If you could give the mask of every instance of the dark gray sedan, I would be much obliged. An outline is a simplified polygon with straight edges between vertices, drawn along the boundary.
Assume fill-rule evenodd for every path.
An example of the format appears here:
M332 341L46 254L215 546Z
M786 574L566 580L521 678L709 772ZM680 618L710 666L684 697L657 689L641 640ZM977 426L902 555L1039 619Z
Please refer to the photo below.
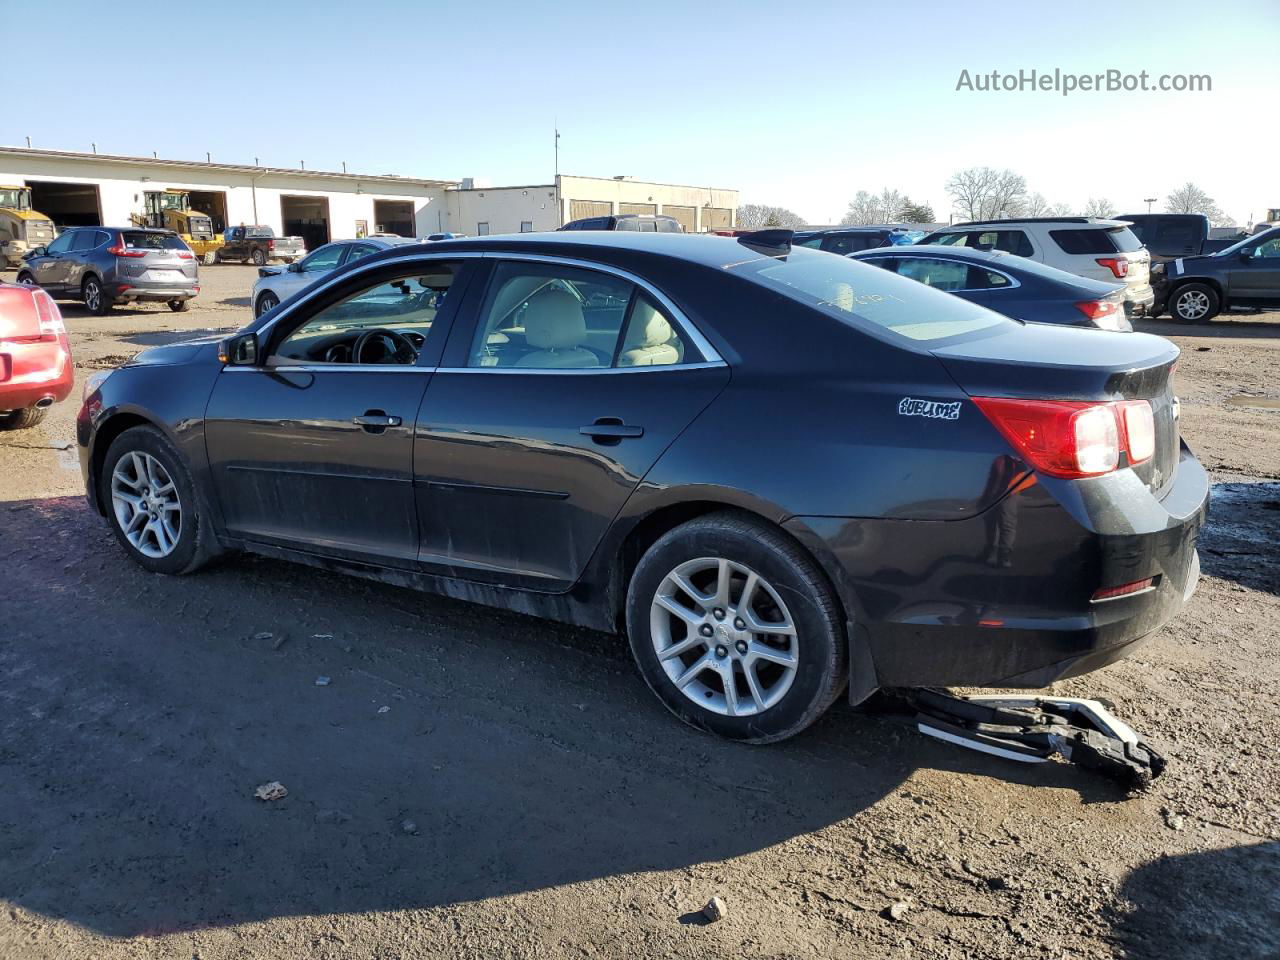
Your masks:
M1124 284L1103 282L1075 275L1013 254L936 245L917 245L872 249L848 255L968 300L1009 317L1033 322L1092 327L1115 331L1132 331L1124 309Z

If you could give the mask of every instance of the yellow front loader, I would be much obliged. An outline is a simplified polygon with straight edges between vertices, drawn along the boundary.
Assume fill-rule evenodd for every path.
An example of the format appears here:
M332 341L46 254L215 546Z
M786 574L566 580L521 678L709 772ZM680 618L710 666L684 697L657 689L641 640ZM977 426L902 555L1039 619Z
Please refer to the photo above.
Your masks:
M148 212L142 214L132 214L131 221L137 226L169 229L180 235L200 260L206 264L216 263L217 252L224 244L222 237L214 232L210 215L191 209L189 191L169 188L162 193L154 194L154 201L149 194Z
M52 218L32 209L31 189L24 185L0 185L0 264L12 267L20 265L25 255L35 248L48 245L55 237Z

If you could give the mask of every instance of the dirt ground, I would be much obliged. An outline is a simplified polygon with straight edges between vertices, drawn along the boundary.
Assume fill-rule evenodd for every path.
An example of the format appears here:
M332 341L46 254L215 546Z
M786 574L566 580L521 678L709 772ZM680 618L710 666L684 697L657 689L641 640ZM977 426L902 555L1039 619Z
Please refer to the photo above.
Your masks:
M1066 764L1019 765L926 740L901 719L838 707L802 737L757 749L720 742L680 726L645 689L622 640L272 561L238 558L186 579L150 576L129 562L84 502L72 436L79 391L36 429L0 436L0 958L65 958L770 957L1280 958L1280 563L1280 315L1234 315L1205 328L1143 325L1178 342L1183 434L1213 474L1215 502L1201 545L1205 576L1188 610L1136 656L1054 691L1105 698L1170 760L1168 772L1137 797ZM128 307L100 320L64 304L80 378L150 345L245 323L252 267L203 268L204 290L191 313ZM728 915L709 925L697 913L712 895L723 897ZM254 787L280 780L288 797L263 803Z

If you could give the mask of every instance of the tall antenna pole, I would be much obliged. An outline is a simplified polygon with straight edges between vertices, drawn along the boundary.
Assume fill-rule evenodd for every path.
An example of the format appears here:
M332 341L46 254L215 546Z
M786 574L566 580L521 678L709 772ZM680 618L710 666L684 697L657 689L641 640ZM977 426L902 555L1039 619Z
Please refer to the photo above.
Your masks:
M554 157L555 187L557 214L557 222L558 226L563 226L564 222L563 207L560 194L560 179L558 158L559 154L559 143L560 135L558 131L558 119L553 120L554 130Z

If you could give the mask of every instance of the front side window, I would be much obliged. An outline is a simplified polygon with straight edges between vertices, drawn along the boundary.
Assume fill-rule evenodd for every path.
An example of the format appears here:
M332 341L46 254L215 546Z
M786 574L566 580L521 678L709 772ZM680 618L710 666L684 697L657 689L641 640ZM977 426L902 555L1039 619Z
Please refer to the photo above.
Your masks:
M1280 257L1280 238L1274 238L1260 245L1257 249L1254 255L1257 258L1265 258L1270 259Z
M344 246L339 244L330 244L321 247L303 260L300 264L301 272L323 272L335 269L340 261L344 252Z
M350 264L377 251L377 248L367 244L357 244L352 246L344 264Z
M951 233L943 233L927 239L926 243L948 246L965 246L969 235L964 232L955 232Z
M282 342L268 361L268 365L315 364L376 364L413 365L432 332L435 320L458 274L460 264L443 262L416 266L401 276L380 282L325 308L300 325Z
M647 294L625 279L595 271L555 265L509 262L495 267L468 361L471 367L504 367L524 369L599 369L680 364L690 353L674 323Z
M65 232L61 234L48 245L46 249L49 254L56 254L66 252L71 249L71 245L73 241L78 235L79 231Z
M897 272L900 276L907 277L934 288L949 292L968 289L968 265L953 261L922 258L904 258L899 261Z

